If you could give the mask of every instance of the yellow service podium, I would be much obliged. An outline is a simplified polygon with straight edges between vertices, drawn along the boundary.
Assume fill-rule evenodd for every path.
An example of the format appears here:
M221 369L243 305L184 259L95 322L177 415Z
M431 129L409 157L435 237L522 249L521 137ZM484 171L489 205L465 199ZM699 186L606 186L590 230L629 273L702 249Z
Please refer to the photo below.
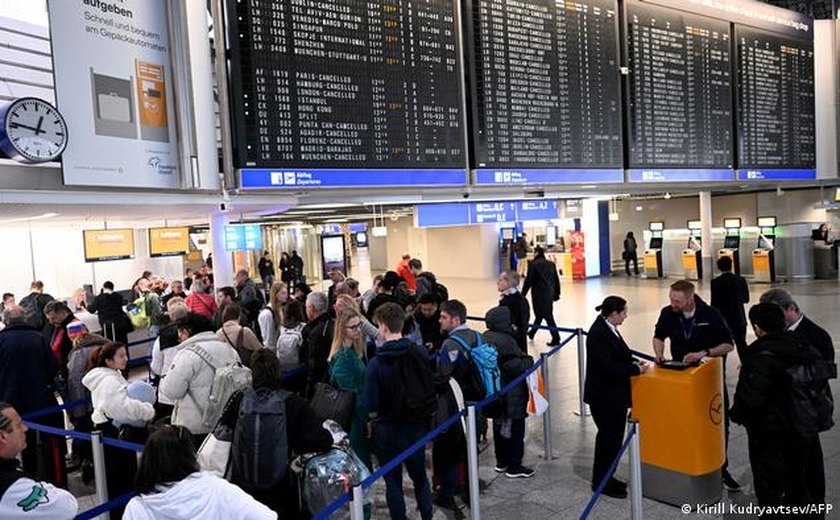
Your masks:
M681 254L682 261L684 272L684 278L691 280L698 280L702 279L702 263L700 251L692 249L684 249Z
M632 416L639 421L642 473L643 496L673 505L692 504L709 504L718 502L722 493L721 468L725 460L723 382L721 358L711 358L701 365L680 371L656 367L654 371L632 378Z

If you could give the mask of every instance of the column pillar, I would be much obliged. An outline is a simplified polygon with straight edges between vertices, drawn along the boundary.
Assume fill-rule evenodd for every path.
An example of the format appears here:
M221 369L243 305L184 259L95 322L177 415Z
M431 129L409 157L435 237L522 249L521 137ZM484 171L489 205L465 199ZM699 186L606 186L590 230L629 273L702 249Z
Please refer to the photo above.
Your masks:
M701 243L701 253L704 278L709 280L714 277L715 260L714 259L715 253L713 249L712 238L712 221L713 217L712 212L711 191L702 191L699 193L700 209L700 214L702 238Z
M212 247L213 264L214 284L216 288L227 286L233 286L234 277L232 257L231 253L225 250L225 239L224 230L225 226L229 224L229 217L223 213L216 213L209 216L210 224L210 236Z

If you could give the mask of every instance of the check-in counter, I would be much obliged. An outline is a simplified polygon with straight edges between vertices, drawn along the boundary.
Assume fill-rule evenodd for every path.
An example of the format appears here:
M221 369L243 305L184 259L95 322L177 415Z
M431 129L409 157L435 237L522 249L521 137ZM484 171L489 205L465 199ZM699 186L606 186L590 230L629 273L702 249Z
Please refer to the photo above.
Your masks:
M684 278L690 280L698 280L702 278L702 268L701 251L689 248L682 251L682 261L684 273Z
M679 371L657 367L652 371L632 379L632 416L639 421L642 473L642 488L644 496L673 505L692 504L709 504L718 502L722 494L721 469L725 459L723 385L722 358L710 358L700 365Z
M819 242L814 242L813 254L814 268L814 274L816 279L835 279L838 277L836 251L832 246Z

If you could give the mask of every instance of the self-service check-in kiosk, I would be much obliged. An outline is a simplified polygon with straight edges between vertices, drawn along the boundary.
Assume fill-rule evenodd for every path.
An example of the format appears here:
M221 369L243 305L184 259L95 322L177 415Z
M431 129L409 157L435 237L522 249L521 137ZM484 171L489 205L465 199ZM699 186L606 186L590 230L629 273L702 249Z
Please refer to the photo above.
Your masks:
M691 220L687 222L690 235L687 246L682 252L682 260L684 272L684 279L695 280L702 279L701 236L701 220Z
M725 235L723 248L718 251L717 258L728 256L732 261L733 271L736 275L740 275L740 259L739 255L741 218L725 218L724 223Z
M649 247L645 250L643 263L644 267L644 273L646 278L663 278L663 272L662 253L663 239L662 235L664 228L664 222L649 222L649 229L652 235L650 240Z
M755 281L768 283L775 282L776 278L775 259L775 237L776 217L758 217L758 224L760 232L757 248L752 251L752 261Z
M710 504L718 502L722 494L721 469L725 459L724 436L724 418L722 358L710 358L698 366L690 366L681 370L671 370L659 365L651 372L632 378L632 416L639 421L642 473L642 488L644 496L673 505L694 504Z

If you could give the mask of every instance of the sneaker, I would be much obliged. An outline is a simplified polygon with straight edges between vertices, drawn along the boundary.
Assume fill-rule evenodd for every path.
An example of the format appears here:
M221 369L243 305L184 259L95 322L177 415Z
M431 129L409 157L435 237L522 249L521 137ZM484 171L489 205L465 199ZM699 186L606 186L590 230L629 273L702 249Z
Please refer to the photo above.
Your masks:
M723 470L722 475L722 483L728 490L732 492L736 492L741 490L741 486L731 475L727 470Z
M494 467L494 471L497 473L504 473L508 470L508 466L497 465Z
M509 468L504 474L509 478L530 478L534 476L535 472L533 469L524 467L523 465L518 467Z

